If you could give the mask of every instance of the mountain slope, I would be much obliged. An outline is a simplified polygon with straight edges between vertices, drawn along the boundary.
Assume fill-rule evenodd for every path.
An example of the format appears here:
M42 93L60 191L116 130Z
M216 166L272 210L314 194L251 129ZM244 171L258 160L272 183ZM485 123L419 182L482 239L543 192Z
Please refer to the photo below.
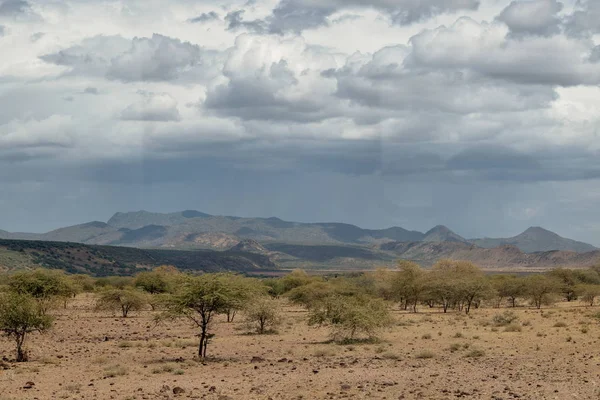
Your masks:
M378 246L382 250L390 252L401 258L417 262L425 266L430 266L440 259L447 259L471 261L481 267L490 269L509 268L544 268L567 267L577 268L594 266L600 264L600 250L583 253L564 251L551 251L531 253L525 253L515 246L507 245L495 248L481 248L471 244L459 242L391 242Z
M508 238L499 238L495 239L491 238L477 239L470 241L480 247L487 248L492 248L505 245L513 245L517 247L521 250L527 253L540 252L556 250L564 251L587 252L597 250L597 248L589 244L561 237L555 233L539 227L531 227L522 233L514 237Z
M450 230L450 229L442 225L438 225L430 230L426 233L422 240L424 242L451 242L468 243L468 241Z
M248 272L273 271L278 267L266 256L259 254L235 251L226 251L222 252L206 250L198 251L162 250L107 246L101 246L62 242L9 240L0 240L0 269L5 270L23 268L44 267L64 270L70 273L84 273L97 276L116 275L131 275L141 270L165 264L173 265L181 270L210 272L225 271Z

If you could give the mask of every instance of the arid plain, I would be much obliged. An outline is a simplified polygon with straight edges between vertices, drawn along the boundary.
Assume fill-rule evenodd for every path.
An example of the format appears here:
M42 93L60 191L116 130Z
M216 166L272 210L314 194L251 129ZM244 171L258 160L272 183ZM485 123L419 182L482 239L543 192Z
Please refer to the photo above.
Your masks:
M600 397L600 356L597 349L600 338L599 308L585 306L578 302L562 303L539 310L523 306L512 310L515 320L507 324L494 323L509 309L479 308L466 315L456 312L442 313L422 306L416 314L394 309L394 326L383 331L380 342L344 345L328 342L328 328L306 326L307 314L303 309L283 303L283 322L275 335L249 335L241 314L232 324L221 318L214 325L215 336L208 349L210 359L201 362L196 358L197 332L185 319L155 324L153 311L142 311L125 318L93 310L93 295L81 294L64 309L55 310L56 323L48 333L29 336L30 361L26 363L3 362L0 372L0 399L164 399L187 398L210 399L326 399L356 398L391 399L591 399ZM13 343L3 338L0 342L0 354L13 356Z

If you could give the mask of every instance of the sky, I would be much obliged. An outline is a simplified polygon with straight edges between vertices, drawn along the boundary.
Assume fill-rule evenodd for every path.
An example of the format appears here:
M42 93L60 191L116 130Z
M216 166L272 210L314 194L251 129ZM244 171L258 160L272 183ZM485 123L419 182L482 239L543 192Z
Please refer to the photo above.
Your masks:
M193 209L217 215L260 216L307 222L342 221L368 228L396 226L424 231L443 223L464 237L503 237L516 235L530 226L542 226L563 235L600 246L600 1L588 0L263 0L0 0L0 230L42 232L63 226L108 218L117 211L145 210L163 212Z

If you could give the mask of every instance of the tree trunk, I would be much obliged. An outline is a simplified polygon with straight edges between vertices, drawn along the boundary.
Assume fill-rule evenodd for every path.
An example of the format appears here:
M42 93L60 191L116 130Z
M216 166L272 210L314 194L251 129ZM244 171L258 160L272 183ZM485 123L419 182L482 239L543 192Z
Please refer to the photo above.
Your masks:
M26 353L23 350L23 346L22 348L25 339L26 333L24 332L22 332L16 333L17 358L16 359L17 362L23 362L27 361Z

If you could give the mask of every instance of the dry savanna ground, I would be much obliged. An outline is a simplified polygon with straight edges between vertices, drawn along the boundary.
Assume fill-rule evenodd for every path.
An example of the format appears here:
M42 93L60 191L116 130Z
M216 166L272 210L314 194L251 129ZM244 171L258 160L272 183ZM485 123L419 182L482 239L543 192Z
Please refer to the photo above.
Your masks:
M214 326L215 337L208 350L213 359L203 362L195 358L197 338L195 331L186 320L156 326L151 311L139 312L126 319L92 311L92 296L85 294L79 296L64 310L58 310L56 323L50 333L29 336L30 362L17 364L7 362L0 369L0 399L221 399L455 399L597 399L600 395L600 325L595 315L600 309L565 303L541 310L522 307L514 311L518 319L505 326L496 326L492 319L506 309L475 309L469 317L455 312L445 314L422 307L416 315L395 309L393 327L382 332L380 342L348 345L328 343L328 328L307 327L306 312L297 307L283 306L283 321L278 334L261 336L247 334L241 316L232 324L220 319ZM12 342L1 339L0 354L12 357Z

